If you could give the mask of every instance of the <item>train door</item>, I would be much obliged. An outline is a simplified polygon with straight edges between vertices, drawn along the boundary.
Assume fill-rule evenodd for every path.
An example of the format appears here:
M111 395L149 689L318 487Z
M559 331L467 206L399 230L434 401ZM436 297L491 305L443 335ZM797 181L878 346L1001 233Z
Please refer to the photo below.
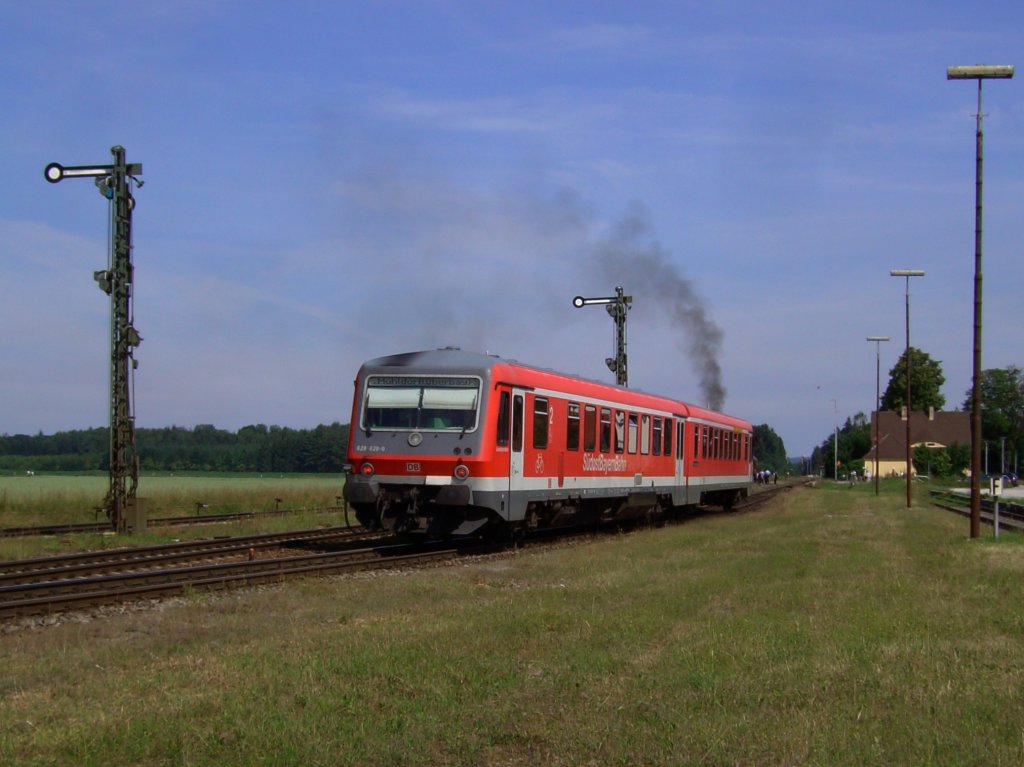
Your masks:
M685 462L687 453L687 447L685 425L685 420L677 416L676 421L675 460L675 477L673 497L673 504L677 506L688 504L687 474Z
M509 469L509 487L507 513L507 517L510 521L522 518L525 505L524 494L525 487L524 472L525 412L525 389L512 388L512 420L511 429L512 433Z

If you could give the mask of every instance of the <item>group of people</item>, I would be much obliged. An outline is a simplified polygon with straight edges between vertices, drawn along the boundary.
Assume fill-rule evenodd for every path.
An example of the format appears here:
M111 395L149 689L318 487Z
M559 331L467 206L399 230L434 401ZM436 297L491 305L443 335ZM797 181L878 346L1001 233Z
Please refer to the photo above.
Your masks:
M758 471L755 475L755 479L756 483L765 485L772 484L777 484L778 480L778 473L770 470L767 469Z

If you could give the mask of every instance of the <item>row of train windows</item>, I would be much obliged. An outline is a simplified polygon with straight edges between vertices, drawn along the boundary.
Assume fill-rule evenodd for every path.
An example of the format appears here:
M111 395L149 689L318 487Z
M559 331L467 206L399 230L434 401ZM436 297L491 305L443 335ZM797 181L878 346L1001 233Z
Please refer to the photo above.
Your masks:
M673 419L584 404L570 402L566 406L566 451L578 451L581 444L585 452L616 453L647 454L671 456L673 452ZM693 455L706 459L750 461L751 435L703 424L693 424ZM534 397L532 423L533 427L532 444L535 449L546 449L549 445L550 406L547 398ZM516 395L512 404L511 443L513 451L520 452L523 446L523 395ZM502 391L498 416L497 443L501 445L509 445L509 394Z
M582 445L584 452L618 453L672 455L673 439L673 419L589 405L582 406L578 403L568 402L566 406L566 451L578 451ZM533 402L532 425L532 444L535 449L546 449L549 445L550 408L548 398L534 397ZM522 419L523 399L520 394L514 397L511 434L512 450L519 452L522 448ZM503 392L498 414L497 440L499 445L508 445L508 394Z
M571 402L567 404L566 450L577 451L580 447L582 430L582 444L584 452L619 453L664 455L672 456L672 419L589 405L585 405L581 408L580 404ZM534 448L547 447L547 401L537 397L534 402ZM538 428L543 420L542 433L538 438Z
M702 424L694 424L693 439L693 455L706 459L739 460L748 461L750 457L750 435Z

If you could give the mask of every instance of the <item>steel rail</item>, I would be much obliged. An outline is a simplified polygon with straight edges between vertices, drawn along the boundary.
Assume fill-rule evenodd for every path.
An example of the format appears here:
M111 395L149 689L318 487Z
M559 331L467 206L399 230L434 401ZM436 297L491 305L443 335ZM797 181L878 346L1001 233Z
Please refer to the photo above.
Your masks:
M80 569L79 577L59 577L33 581L31 571L21 573L30 580L0 586L0 618L57 613L68 610L185 593L190 590L210 590L282 581L287 578L351 571L382 569L449 560L467 554L493 553L505 547L467 541L460 545L439 542L429 549L407 553L412 547L407 544L369 547L338 552L323 552L294 556L214 563L102 575L87 575ZM310 543L316 540L297 537L299 533L325 533L320 530L201 542L208 545L228 547L237 553L253 547L253 538L269 539L265 545L279 545L288 541ZM793 486L787 484L758 492L736 507L736 511L751 510ZM64 563L68 570L51 572L50 576L74 576L73 570L89 563L85 559L98 553L87 552L42 560L82 558L80 563ZM143 547L155 555L153 550L177 548L186 544L166 544L156 547ZM349 528L336 528L328 532L336 535L348 532ZM131 566L131 562L112 561L111 566ZM216 554L216 550L192 553L196 556ZM170 552L173 558L185 552ZM105 556L117 552L99 552Z
M1000 504L1000 527L1010 529L1024 531L1024 509L1015 504ZM957 505L954 501L947 499L932 497L932 504L937 507L969 518L972 512L970 506ZM994 511L992 503L985 501L980 510L980 522L990 525L994 525Z
M92 566L125 566L152 561L172 561L177 558L181 561L232 551L283 545L335 540L358 540L365 537L380 537L380 533L371 533L361 528L331 527L262 534L251 536L214 538L137 547L120 548L4 561L0 562L0 582L36 573L42 574Z
M281 516L300 513L334 513L344 511L343 507L298 508L202 515L187 515L153 518L147 521L148 526L164 526L202 524L209 524L271 516ZM19 526L0 528L0 537L16 537L76 534L113 531L111 522L96 522L94 523L73 523L33 526Z
M340 553L322 553L271 559L202 565L191 567L130 573L15 586L0 587L0 618L53 613L68 609L116 603L144 598L183 594L189 589L204 590L241 585L253 585L286 578L355 570L385 569L454 558L465 551L449 547L410 554L383 554L379 548Z

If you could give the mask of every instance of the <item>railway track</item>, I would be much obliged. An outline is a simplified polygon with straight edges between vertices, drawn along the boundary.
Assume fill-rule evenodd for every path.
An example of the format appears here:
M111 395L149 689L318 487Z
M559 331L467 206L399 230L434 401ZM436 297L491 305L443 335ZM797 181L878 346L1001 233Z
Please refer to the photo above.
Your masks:
M37 573L24 580L14 576L0 588L0 619L47 614L148 598L176 596L191 590L213 590L281 581L286 578L413 566L453 559L466 553L466 547L452 544L414 549L411 545L390 543L301 554L282 555L280 549L266 558L250 558L247 554L237 556L232 560L170 566L149 561L145 568L125 567L121 570L92 573L85 570L76 573L51 571L41 579ZM476 554L480 549L479 544L473 544Z
M194 590L214 590L276 582L284 579L380 569L416 567L474 554L499 552L507 547L471 541L430 543L416 546L358 528L337 527L240 537L220 538L142 547L105 550L0 562L0 620L42 615L151 598L175 596ZM752 511L793 485L782 485L758 490L734 511ZM539 536L534 542L552 541L548 536Z
M332 527L248 536L205 539L138 547L128 547L5 561L0 562L0 586L16 582L41 581L69 575L97 575L109 572L244 556L252 558L268 550L306 546L336 546L341 544L381 538L380 534L366 531L362 528Z
M147 521L147 525L152 527L163 526L210 524L249 519L295 514L304 512L311 513L331 513L344 511L343 507L336 507L281 509L220 514L196 515L186 515L152 518ZM89 523L70 523L53 525L10 527L0 528L0 537L14 537L64 535L80 533L105 532L113 529L110 521Z
M964 498L941 491L931 491L931 501L934 506L956 513L962 516L969 517L971 512L969 505L964 505ZM1024 531L1024 508L1019 504L1001 502L1000 507L1000 527L1004 528ZM982 523L994 526L994 503L988 499L983 498L981 504L980 518Z
M795 487L804 487L809 483L805 481L789 481L782 484L778 484L766 486L756 486L751 494L741 503L734 506L733 511L738 512L743 512L752 511L763 505L774 498L781 493L790 491Z

